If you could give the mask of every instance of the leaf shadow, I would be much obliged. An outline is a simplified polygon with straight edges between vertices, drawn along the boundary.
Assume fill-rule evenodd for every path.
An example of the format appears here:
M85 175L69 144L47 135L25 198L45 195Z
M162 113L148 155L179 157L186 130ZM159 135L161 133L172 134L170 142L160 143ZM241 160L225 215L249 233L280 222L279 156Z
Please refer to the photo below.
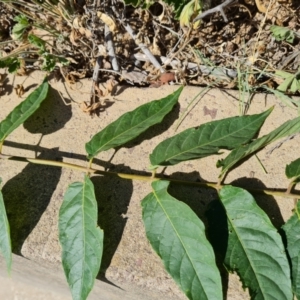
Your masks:
M123 235L123 232L127 222L127 218L122 216L127 213L128 206L133 192L133 186L132 181L123 179L118 177L102 176L93 176L91 179L95 188L95 194L98 205L98 224L104 232L104 245L103 254L100 271L97 278L102 280L106 280L105 273L108 268L117 249ZM130 172L130 168L126 167L123 165L117 165L110 168L110 171L119 172L117 171Z
M24 242L29 235L36 226L47 207L59 181L61 174L61 168L57 168L49 166L32 164L27 164L25 168L18 174L6 182L2 189L3 196L10 226L13 253L21 255L21 250ZM57 153L59 148L54 148L42 153L37 157L40 159L49 159L56 160L58 156Z
M223 298L226 299L228 287L228 273L223 263L225 258L228 241L228 230L226 214L224 209L221 203L218 199L218 195L215 189L192 186L182 185L171 183L169 187L168 191L172 196L188 205L192 209L205 225L207 238L213 247L216 259L216 263L221 275L223 294ZM172 174L172 178L175 178L179 180L187 180L197 182L205 182L197 171L195 171L190 173L176 172Z
M72 114L71 105L65 105L61 99L60 94L56 90L49 86L49 91L47 97L41 104L38 110L27 119L23 124L24 128L31 133L40 133L43 135L47 135L57 131L65 126L65 125L71 118Z
M38 86L38 85L39 84L35 83L33 84L32 84L28 86L25 88L25 92L26 92Z

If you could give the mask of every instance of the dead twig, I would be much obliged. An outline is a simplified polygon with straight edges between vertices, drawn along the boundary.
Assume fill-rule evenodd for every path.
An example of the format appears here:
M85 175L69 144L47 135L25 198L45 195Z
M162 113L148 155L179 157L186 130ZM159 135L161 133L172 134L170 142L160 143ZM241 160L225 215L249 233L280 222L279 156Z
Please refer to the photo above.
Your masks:
M114 71L119 72L120 70L120 69L117 58L115 54L113 40L112 36L112 32L110 31L109 26L105 24L105 39L107 47L108 54Z
M151 63L157 68L159 69L161 73L164 73L165 71L160 64L147 47L147 46L139 41L136 34L133 31L130 25L128 24L124 24L123 22L123 25L126 30L138 46L144 53L148 58Z
M237 0L226 0L226 1L215 7L211 9L207 10L196 17L193 21L194 22L198 21L198 20L202 19L207 16L214 13L219 12L222 16L225 22L228 22L228 20L225 14L224 9L227 6L231 4Z

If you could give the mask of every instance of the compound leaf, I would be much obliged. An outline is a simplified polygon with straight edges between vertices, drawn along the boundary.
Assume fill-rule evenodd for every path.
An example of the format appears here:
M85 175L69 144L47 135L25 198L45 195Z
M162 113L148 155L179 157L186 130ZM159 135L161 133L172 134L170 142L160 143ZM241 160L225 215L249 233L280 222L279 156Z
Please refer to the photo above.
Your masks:
M167 190L169 183L168 181L156 181L152 183L153 192L146 196L142 201L143 217L147 237L156 253L160 256L166 269L183 291L187 295L189 299L200 299L222 299L222 290L220 274L216 266L215 258L213 250L206 238L204 225L194 212L184 203L179 201L168 194Z
M49 83L45 81L36 89L22 102L16 107L13 110L0 124L0 143L2 143L9 134L20 125L38 109L42 101L46 99L49 87Z
M290 219L286 223L283 227L286 235L287 241L287 250L291 260L292 268L292 281L293 291L298 300L300 297L300 238L299 234L300 230L300 203L298 200L297 205L294 213Z
M10 272L11 268L12 260L12 253L11 244L10 233L10 229L6 213L3 197L1 190L0 193L0 251L2 254L6 262L8 272Z
M120 146L136 137L140 134L148 129L149 127L162 121L165 115L169 113L177 102L183 87L180 87L178 90L162 99L150 102L140 106L134 110L126 113L92 137L92 138L85 146L89 159L97 155L99 152Z
M94 192L94 188L93 184L89 178L85 176L84 182L77 182L70 184L65 194L63 202L59 214L59 238L62 248L62 262L65 274L74 300L82 300L86 299L93 286L95 278L99 270L102 256L103 246L103 231L97 225L97 204Z
M244 158L263 148L267 145L277 140L286 136L294 134L300 131L300 117L288 121L283 124L268 134L260 138L259 138L247 145L239 147L235 149L224 159L217 162L217 167L222 167L221 175L223 174Z
M183 161L202 158L210 155L219 154L219 149L232 149L248 142L254 137L266 119L273 109L273 107L261 114L237 117L232 117L203 124L198 129L192 128L186 130L162 142L155 148L150 156L150 161L153 166L162 165L160 166L174 165Z
M225 259L225 263L228 269L237 272L241 279L244 287L249 288L251 299L259 300L272 299L291 300L293 299L289 266L283 243L280 236L265 213L259 208L251 194L240 188L230 186L226 186L221 189L219 194L227 215L229 235L227 251Z

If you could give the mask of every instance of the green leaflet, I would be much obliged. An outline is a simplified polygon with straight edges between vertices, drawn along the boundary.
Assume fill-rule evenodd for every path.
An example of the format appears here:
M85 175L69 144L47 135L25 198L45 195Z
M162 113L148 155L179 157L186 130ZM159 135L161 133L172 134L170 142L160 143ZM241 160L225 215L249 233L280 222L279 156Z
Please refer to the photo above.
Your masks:
M263 148L267 145L277 140L286 136L294 134L300 131L300 117L288 121L283 124L268 134L256 140L249 144L235 149L224 159L217 162L217 167L222 167L221 175L225 173L238 162L247 156Z
M293 178L294 183L295 182L299 182L300 172L300 158L298 158L298 159L292 162L286 166L285 173L288 179L289 178Z
M152 184L153 192L151 193L142 200L143 218L147 237L156 252L162 259L166 269L189 299L199 300L212 299L217 300L222 298L222 288L220 275L216 265L214 253L210 244L206 238L204 225L192 210L184 203L179 201L168 194L167 190L169 183L168 181L154 181Z
M286 234L287 242L287 250L291 260L292 268L292 281L293 291L298 300L300 297L300 238L299 234L300 230L300 203L298 200L296 209L293 215L286 223L283 227Z
M290 97L286 95L282 92L281 91L272 89L266 86L263 86L263 88L272 93L279 99L282 103L290 108L294 109L299 108L300 103L299 100L295 100Z
M174 165L183 161L202 158L210 155L219 154L219 149L232 149L248 142L254 137L266 119L273 109L273 107L268 110L260 114L247 116L233 117L202 124L198 129L190 128L162 142L155 148L150 156L151 165L155 166L162 165L160 166Z
M73 300L85 300L93 287L95 278L99 270L102 256L103 246L103 231L97 225L97 203L95 197L93 184L89 178L85 176L84 182L76 182L71 184L65 194L64 199L59 214L59 238L62 248L62 262L66 277L73 296Z
M133 139L153 125L162 121L165 115L169 113L177 102L183 87L180 87L178 90L162 99L150 102L143 105L130 112L124 114L95 135L92 138L85 146L89 159L97 155L99 152L120 146Z
M20 125L38 109L42 101L46 99L49 87L48 82L45 81L36 89L22 102L16 107L14 109L0 124L0 143L2 143L9 134Z
M237 272L241 279L244 287L248 287L250 291L251 299L260 300L270 299L293 300L289 266L281 238L276 229L274 228L266 214L259 208L251 194L240 188L230 186L226 186L221 189L219 194L227 215L229 235L227 251L225 259L226 266L231 270Z
M6 213L2 192L0 190L0 252L3 256L6 262L8 272L10 273L12 261L12 253L11 244L10 233L10 229Z

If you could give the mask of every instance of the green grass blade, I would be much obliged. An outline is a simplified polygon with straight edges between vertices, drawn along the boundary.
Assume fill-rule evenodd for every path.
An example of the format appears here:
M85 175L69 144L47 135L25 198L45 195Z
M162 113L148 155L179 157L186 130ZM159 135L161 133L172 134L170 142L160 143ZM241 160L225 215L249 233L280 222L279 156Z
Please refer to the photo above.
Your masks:
M6 262L8 272L10 273L11 269L12 261L12 253L11 244L10 233L10 229L6 213L3 197L1 190L0 193L0 251L4 258Z
M210 155L219 154L219 149L232 149L248 142L255 136L266 119L273 109L272 108L263 113L255 115L228 118L211 122L201 125L198 129L190 128L164 141L157 146L150 155L150 159L152 166L163 166L174 165L183 161L202 158Z
M300 300L300 238L299 234L300 230L300 203L298 200L297 205L294 213L290 219L286 223L283 227L284 232L285 230L287 241L287 250L291 260L292 268L292 283L294 295Z
M237 163L241 161L244 158L250 155L263 148L269 144L279 139L299 132L300 130L300 117L288 121L283 124L268 134L256 140L249 144L235 149L224 159L217 162L217 167L222 167L221 175L225 173Z
M293 300L289 265L282 241L280 236L263 210L259 208L251 194L240 188L229 186L225 186L220 191L220 197L227 214L228 226L229 233L227 250L225 260L225 264L229 270L237 272L241 279L244 287L249 288L251 299L260 300L272 299L289 300Z
M62 262L65 274L74 300L85 300L93 287L95 279L99 270L102 256L103 246L103 231L97 225L97 203L95 197L93 184L89 178L85 176L84 182L76 182L71 184L65 194L64 199L59 214L59 238L62 248Z
M142 202L143 218L147 237L155 251L162 259L166 269L189 299L199 300L212 299L217 300L222 298L222 290L220 274L216 266L215 258L213 250L206 238L204 225L194 212L184 203L179 201L168 194L167 190L169 183L168 181L156 181L152 183L153 192L144 198Z
M20 125L38 109L41 103L47 96L49 86L48 82L45 81L36 89L22 102L16 107L14 109L0 124L0 143L2 143L9 134Z
M95 156L102 151L103 151L120 146L133 139L153 125L162 121L165 115L169 113L177 102L183 87L180 87L178 90L162 99L150 102L145 104L130 112L124 114L95 135L92 138L85 146L89 159Z

